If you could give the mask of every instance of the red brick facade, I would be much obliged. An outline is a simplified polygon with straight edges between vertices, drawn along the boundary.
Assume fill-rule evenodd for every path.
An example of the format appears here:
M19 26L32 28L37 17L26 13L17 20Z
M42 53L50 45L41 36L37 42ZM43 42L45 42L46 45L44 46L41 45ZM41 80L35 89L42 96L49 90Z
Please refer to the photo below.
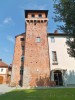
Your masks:
M16 37L15 43L15 47L13 60L12 69L11 80L11 84L13 84L18 85L20 81L20 67L24 65L22 63L21 60L22 53L24 53L22 50L22 46L26 45L25 44L24 42L26 41L21 41L21 38L25 38L25 33L22 34Z
M25 12L26 26L26 35L24 34L22 34L16 37L15 49L14 54L13 64L12 71L11 84L14 83L12 84L18 85L19 83L24 87L30 87L45 86L49 86L50 84L50 70L48 48L47 31L47 26L48 20L47 15L48 11L45 10L43 11L36 10L38 11L31 10L33 11L29 10L31 11L27 11ZM21 73L20 72L21 66L23 69L23 74ZM25 40L26 41L21 41L21 38L24 38ZM24 58L22 62L21 57L24 56ZM24 46L24 50L22 50L22 46ZM31 15L33 14L34 16Z

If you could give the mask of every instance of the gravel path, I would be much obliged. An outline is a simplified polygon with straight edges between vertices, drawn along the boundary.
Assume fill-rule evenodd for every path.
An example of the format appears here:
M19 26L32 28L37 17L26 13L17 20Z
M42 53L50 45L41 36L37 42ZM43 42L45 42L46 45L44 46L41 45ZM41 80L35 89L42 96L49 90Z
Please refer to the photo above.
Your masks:
M9 87L8 85L4 84L0 84L0 95L13 90L17 88L15 87Z

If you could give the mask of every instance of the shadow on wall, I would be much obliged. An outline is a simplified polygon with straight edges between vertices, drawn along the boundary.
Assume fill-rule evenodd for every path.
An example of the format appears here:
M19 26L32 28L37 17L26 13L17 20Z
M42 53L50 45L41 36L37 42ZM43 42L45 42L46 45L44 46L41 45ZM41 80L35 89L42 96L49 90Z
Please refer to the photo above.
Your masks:
M70 70L70 71L65 73L64 80L66 85L69 86L70 85L71 86L75 86L75 71L74 70Z
M19 85L22 86L23 84L23 77L24 65L25 52L25 35L23 35L23 37L21 39L21 48L22 52L21 57L21 61L20 72L20 76Z
M43 77L39 76L41 77L36 79L36 83L37 87L42 86L55 86L57 84L53 81L50 81L50 77L45 77L47 76Z

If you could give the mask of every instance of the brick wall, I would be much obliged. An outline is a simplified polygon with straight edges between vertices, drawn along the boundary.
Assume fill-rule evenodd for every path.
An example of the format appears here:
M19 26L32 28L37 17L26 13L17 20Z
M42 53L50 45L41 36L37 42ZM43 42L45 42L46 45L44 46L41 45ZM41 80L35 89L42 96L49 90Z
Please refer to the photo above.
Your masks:
M49 58L48 45L47 30L46 32L47 28L47 19L45 13L42 14L43 18L42 22L40 18L37 18L38 19L40 20L35 23L33 20L33 22L28 21L28 23L26 20L26 37L25 34L20 35L16 37L15 47L13 61L12 67L11 84L13 84L18 85L20 80L21 80L23 87L27 87L44 86L49 86L50 78L50 73ZM23 66L24 68L23 75L24 76L20 75L20 67ZM41 41L38 43L36 42L36 38L39 37L40 37ZM24 56L24 62L21 61L21 57L22 53ZM25 47L24 52L22 52L21 46L24 45ZM20 38L25 38L25 41L23 42L20 41ZM30 13L29 12L28 18L31 19L30 17ZM35 13L36 14L35 16L37 17L38 15L39 14Z
M26 29L26 35L25 50L25 54L24 67L24 71L23 82L23 86L26 87L42 86L49 86L50 76L50 71L49 60L48 47L47 32L46 33L47 27L47 21L43 22L36 22L36 24L32 22L28 23L30 22L27 22ZM41 38L41 42L39 43L36 42L36 38L39 37Z
M22 41L19 39L24 38L25 38L25 34L23 34L21 35L16 37L15 45L14 54L12 68L11 81L11 85L14 84L18 85L20 81L20 67L22 66L21 57L23 53L22 49L22 45L23 47L25 43L24 42L26 41Z

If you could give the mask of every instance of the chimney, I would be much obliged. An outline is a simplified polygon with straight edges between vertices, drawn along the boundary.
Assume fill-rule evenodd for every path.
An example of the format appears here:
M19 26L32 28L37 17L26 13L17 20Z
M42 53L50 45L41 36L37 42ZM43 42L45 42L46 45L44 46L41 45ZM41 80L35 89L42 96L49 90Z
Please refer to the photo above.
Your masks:
M10 64L10 67L12 67L12 64Z
M3 60L1 59L0 59L1 62Z
M58 34L58 30L56 30L55 29L54 34Z

